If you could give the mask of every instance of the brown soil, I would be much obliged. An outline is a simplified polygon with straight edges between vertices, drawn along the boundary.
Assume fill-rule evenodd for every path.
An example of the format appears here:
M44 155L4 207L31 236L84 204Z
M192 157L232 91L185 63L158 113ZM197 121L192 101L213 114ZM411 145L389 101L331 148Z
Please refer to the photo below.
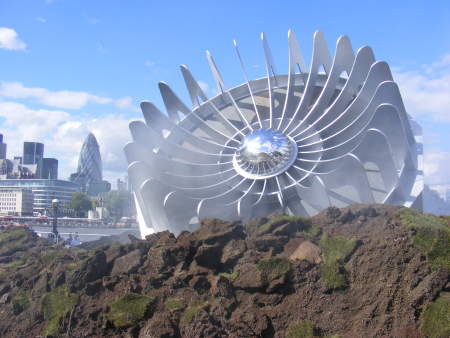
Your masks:
M428 260L413 244L413 230L402 224L397 214L398 207L376 205L372 206L357 205L344 209L330 208L309 220L277 215L252 221L245 225L213 219L204 220L200 229L192 233L183 232L177 238L168 232L153 234L145 240L132 239L131 243L124 245L115 244L91 250L54 248L28 231L20 240L21 249L5 240L0 248L0 337L36 337L43 336L80 337L285 337L288 333L293 337L309 337L299 331L293 335L295 325L302 328L310 324L316 337L421 337L421 315L428 304L449 286L449 272L446 268L431 269ZM62 305L52 297L58 292L65 294ZM0 237L12 232L9 228L1 232Z

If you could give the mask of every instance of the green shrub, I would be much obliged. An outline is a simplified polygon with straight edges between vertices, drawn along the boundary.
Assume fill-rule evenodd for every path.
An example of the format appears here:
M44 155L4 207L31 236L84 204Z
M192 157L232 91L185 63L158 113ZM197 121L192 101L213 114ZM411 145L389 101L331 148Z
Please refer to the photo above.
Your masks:
M180 309L183 308L183 303L178 299L174 298L170 298L165 301L164 305L167 311L175 311Z
M448 226L447 220L430 214L423 214L416 210L407 208L402 208L397 211L397 215L403 224L410 228L414 229L413 240L414 246L420 250L427 258L429 264L434 271L441 268L450 270L450 229Z
M450 336L450 292L442 292L440 296L433 303L429 304L423 313L421 317L421 331L423 335L429 338L445 338Z
M260 272L261 277L261 281L265 284L267 284L276 279L286 274L290 271L291 267L290 261L288 259L277 257L274 258L262 259L257 263L257 268Z
M197 314L202 310L206 308L209 304L208 302L204 302L199 304L194 305L190 305L184 312L182 316L181 320L186 323L190 323Z
M69 311L71 311L78 301L78 295L69 292L68 287L64 285L57 288L46 294L43 298L41 307L46 323L44 327L44 332L43 332L45 336L57 336L59 332L60 328L59 327L61 318L65 316Z
M132 293L128 293L114 302L111 306L110 312L106 317L118 328L125 328L134 325L138 322L146 317L152 306L154 302L155 298L151 296L143 295Z
M30 299L28 293L25 291L20 291L19 293L12 298L12 302L13 310L14 314L18 314L24 311L29 308L30 304Z
M314 323L306 320L296 323L290 325L287 331L286 337L289 338L306 338L317 337L314 333L316 327Z

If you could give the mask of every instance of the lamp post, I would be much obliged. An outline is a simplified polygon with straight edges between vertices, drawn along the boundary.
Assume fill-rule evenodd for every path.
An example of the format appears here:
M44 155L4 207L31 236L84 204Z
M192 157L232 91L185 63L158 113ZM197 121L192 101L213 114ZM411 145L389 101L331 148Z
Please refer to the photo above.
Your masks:
M52 200L53 216L53 229L52 231L55 238L55 242L57 243L58 242L58 238L57 221L57 217L59 200L58 199L54 199Z

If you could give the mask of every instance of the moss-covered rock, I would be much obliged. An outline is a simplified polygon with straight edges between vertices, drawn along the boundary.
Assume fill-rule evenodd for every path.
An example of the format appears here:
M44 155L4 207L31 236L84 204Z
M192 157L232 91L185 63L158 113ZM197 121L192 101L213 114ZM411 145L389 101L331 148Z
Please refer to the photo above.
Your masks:
M283 224L289 223L293 225L297 231L306 231L310 229L312 225L311 219L299 216L293 216L284 215L273 218L266 223L258 227L257 234L262 235L268 233L272 231Z
M199 312L209 306L209 302L201 302L203 303L194 304L190 305L184 312L181 318L181 321L185 323L190 323Z
M14 227L0 233L0 245L7 244L5 243L12 242L16 242L24 239L27 237L27 233L25 228L18 227Z
M109 312L107 318L112 322L115 327L120 328L124 328L135 325L140 321L148 316L152 306L155 300L155 298L151 296L143 295L133 293L129 293L118 299L112 304Z
M305 320L306 321L303 321L291 324L288 329L286 335L287 338L306 338L317 337L315 334L315 330L316 326L313 322Z
M71 311L78 301L78 295L69 292L68 287L65 285L59 287L44 295L42 300L41 309L43 314L46 321L43 332L44 336L50 336L52 337L57 336L60 331L60 321L67 313Z
M232 281L236 280L239 276L240 275L240 271L237 267L235 270L230 273L221 273L218 275L226 278Z
M288 259L279 257L272 258L262 259L257 263L257 268L260 273L261 282L267 285L272 281L284 276L289 272L291 268L291 264Z
M446 219L430 214L425 214L413 209L407 208L402 208L397 211L397 215L405 226L413 230L413 245L417 248L427 257L429 264L433 270L443 269L450 270L450 228Z
M181 300L174 298L170 298L166 300L164 304L165 309L169 311L176 311L182 309L184 305L183 304Z
M24 311L29 308L30 304L30 298L28 292L24 291L20 291L19 293L12 298L12 301L13 311L16 315Z
M429 304L423 313L421 317L421 330L423 335L429 338L445 338L450 336L450 292L442 292L440 296L433 303Z

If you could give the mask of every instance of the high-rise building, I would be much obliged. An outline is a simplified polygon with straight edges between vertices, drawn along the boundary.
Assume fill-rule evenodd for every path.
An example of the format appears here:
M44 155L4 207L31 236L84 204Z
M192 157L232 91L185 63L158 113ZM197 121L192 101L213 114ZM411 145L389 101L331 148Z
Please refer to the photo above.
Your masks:
M70 180L80 186L82 190L90 195L95 196L101 193L109 191L111 187L110 183L102 180L102 162L98 143L95 137L92 133L89 133L82 146L79 159L77 172L70 175Z
M6 159L7 144L5 143L3 143L3 134L0 134L0 159Z
M42 178L45 179L57 179L58 177L58 160L54 158L43 158L42 173Z
M27 165L36 165L36 168L33 167L35 172L35 178L42 178L42 170L44 151L44 144L37 142L24 142L23 151L23 160L22 164L26 166Z
M43 143L35 142L24 142L23 151L23 164L37 164L41 161L42 161L44 153L44 145Z

